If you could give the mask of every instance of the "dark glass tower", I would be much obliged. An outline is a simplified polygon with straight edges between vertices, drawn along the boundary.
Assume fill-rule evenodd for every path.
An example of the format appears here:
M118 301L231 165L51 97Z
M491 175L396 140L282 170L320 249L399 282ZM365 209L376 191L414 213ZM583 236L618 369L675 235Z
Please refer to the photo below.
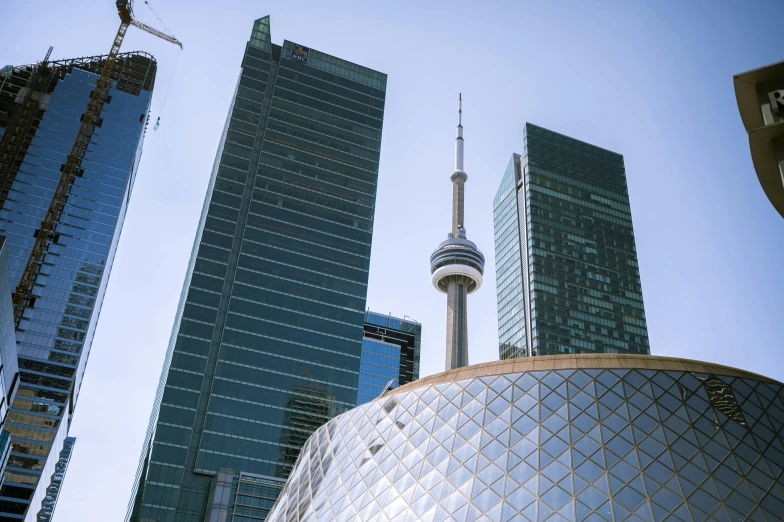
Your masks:
M127 516L130 521L199 522L226 508L221 502L218 474L269 479L286 477L303 443L311 432L334 415L356 405L386 83L386 75L291 42L271 44L269 17L256 20L243 58L242 69L212 173ZM263 510L244 520L262 520Z
M378 397L388 383L392 382L390 388L396 388L419 378L420 355L422 326L419 322L376 313L368 310L365 315L364 335L362 347L357 404L362 404Z
M524 156L514 154L503 177L494 201L494 216L500 358L505 359L528 356L591 352L649 354L649 345L623 159L621 155L527 123L524 135Z
M112 86L76 176L68 192L65 207L57 223L53 240L47 247L40 273L35 280L34 303L28 306L16 329L19 382L4 428L11 434L11 450L0 489L0 521L49 520L55 505L73 441L68 432L131 192L139 163L156 72L156 60L144 53L121 53L112 74ZM32 249L37 231L47 211L67 156L72 148L105 57L98 56L5 68L0 71L0 134L4 143L0 148L14 158L10 170L0 183L0 234L7 238L10 286L6 292L17 286ZM19 117L22 101L31 101L36 111L32 120Z

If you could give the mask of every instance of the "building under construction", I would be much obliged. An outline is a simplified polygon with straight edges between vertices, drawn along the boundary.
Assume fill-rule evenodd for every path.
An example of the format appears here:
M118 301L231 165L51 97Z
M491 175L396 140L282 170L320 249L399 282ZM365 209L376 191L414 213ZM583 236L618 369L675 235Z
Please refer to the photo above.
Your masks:
M50 521L73 443L68 432L141 153L156 72L156 61L147 53L135 52L38 63L0 69L0 235L6 237L11 289L15 289L14 310L18 356L18 375L3 429L10 434L11 446L0 485L0 521ZM29 272L33 278L26 291L20 283ZM40 241L43 228L48 227L46 241ZM107 76L111 85L100 85ZM94 95L103 88L100 98Z

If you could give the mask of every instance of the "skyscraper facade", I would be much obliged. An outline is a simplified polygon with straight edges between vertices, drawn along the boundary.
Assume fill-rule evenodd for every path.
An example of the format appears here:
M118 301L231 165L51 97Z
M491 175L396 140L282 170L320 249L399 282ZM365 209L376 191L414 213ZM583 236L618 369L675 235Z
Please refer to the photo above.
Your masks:
M156 71L156 61L149 55L137 52L120 54L112 75L112 86L73 182L35 283L34 297L16 327L18 354L19 384L4 426L11 435L11 449L0 490L0 521L47 520L56 501L62 479L62 458L69 456L73 441L67 437L119 238L140 158ZM11 290L16 287L30 255L38 229L46 213L66 159L71 150L105 57L98 56L18 67L9 66L0 70L0 124L4 154L11 154L10 171L4 171L0 188L0 234L7 238ZM27 124L19 125L18 108L29 100L37 101L35 117Z
M223 511L219 476L281 478L287 476L306 437L332 416L356 405L386 83L386 75L289 41L280 46L271 43L269 16L256 20L243 57L242 68L213 169L126 519L162 522L212 520L206 515Z
M377 313L368 310L365 315L364 334L362 346L357 404L362 404L378 397L388 384L393 388L404 385L419 378L420 355L422 327L418 322Z
M494 222L497 283L499 352L502 359L530 356L578 353L617 353L650 354L623 157L618 154L527 123L524 134L524 154L512 156L494 200Z

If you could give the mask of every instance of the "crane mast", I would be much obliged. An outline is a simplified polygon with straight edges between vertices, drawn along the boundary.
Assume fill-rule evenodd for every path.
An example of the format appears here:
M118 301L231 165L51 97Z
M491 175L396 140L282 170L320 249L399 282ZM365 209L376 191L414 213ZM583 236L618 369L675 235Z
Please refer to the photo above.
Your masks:
M36 234L34 246L13 296L14 318L18 327L26 307L34 305L35 297L33 291L36 280L41 270L43 259L50 243L55 237L55 230L65 206L69 190L76 176L82 173L81 163L93 133L100 120L100 114L112 84L111 74L117 61L121 46L129 26L133 25L164 40L177 45L182 49L182 44L175 38L152 28L134 19L131 2L127 0L117 0L116 4L121 22L110 51L104 62L86 110L82 118L74 144L62 168L62 173L46 214ZM23 116L27 118L27 110Z

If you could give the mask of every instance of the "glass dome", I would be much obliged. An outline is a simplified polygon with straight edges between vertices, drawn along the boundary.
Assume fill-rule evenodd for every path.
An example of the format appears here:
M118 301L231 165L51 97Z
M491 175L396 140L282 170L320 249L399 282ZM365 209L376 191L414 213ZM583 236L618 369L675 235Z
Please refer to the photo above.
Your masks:
M781 434L784 420L784 392L781 384L756 375L716 365L676 359L647 356L542 356L467 367L416 381L339 416L318 429L306 443L281 496L268 517L269 522L322 521L457 521L598 522L781 521L784 510L784 441Z

